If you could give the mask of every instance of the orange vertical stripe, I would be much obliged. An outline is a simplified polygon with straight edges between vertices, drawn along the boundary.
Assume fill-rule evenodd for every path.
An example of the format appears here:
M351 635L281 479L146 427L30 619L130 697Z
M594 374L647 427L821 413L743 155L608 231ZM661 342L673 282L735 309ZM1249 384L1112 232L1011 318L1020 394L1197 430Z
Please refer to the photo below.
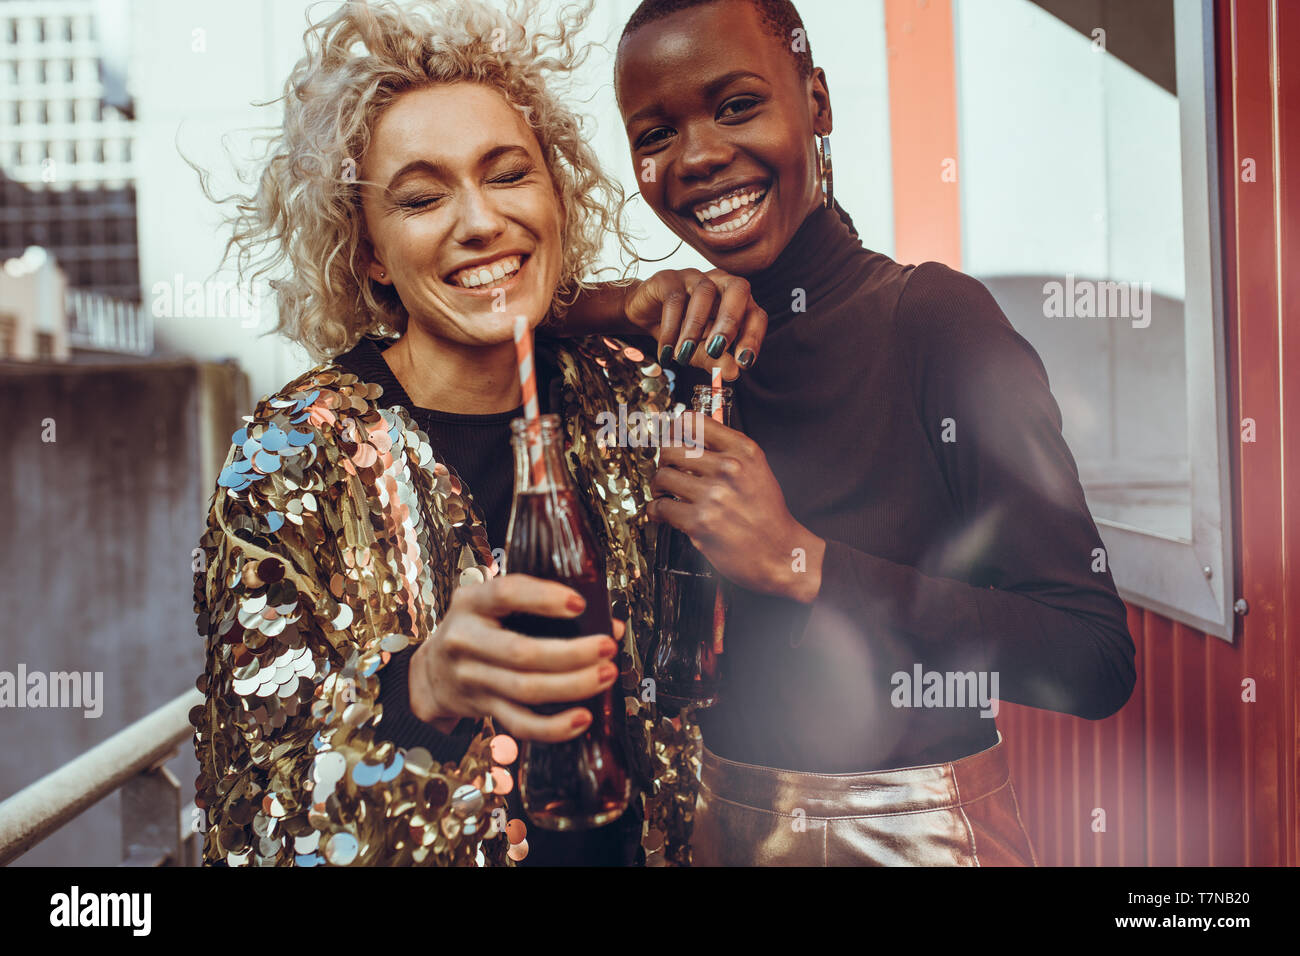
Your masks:
M905 264L933 260L961 269L960 176L954 46L951 0L885 0L885 21L887 41L896 261ZM956 174L945 177L945 168Z

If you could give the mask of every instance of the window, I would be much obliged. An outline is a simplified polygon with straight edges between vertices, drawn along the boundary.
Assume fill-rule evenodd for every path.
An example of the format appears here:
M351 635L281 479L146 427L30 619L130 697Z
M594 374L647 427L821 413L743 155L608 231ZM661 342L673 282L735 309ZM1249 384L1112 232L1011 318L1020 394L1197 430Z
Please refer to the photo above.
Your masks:
M1086 496L1107 550L1109 567L1124 598L1231 641L1234 601L1227 422L1221 369L1224 332L1220 282L1211 0L1154 0L1141 4L1069 4L1058 0L960 0L954 5L958 68L963 268L985 283L1013 324L1043 358Z
M0 357L11 358L15 357L16 341L16 330L17 322L16 317L9 315L0 315Z

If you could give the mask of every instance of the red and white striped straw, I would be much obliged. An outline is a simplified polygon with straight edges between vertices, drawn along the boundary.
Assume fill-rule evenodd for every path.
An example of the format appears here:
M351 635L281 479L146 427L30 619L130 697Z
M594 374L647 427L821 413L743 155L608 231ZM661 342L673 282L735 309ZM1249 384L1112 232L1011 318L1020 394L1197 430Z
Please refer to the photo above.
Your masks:
M725 619L727 606L720 582L715 594L713 619L714 653L719 654L723 653L724 641ZM720 367L714 366L711 370L711 418L720 423L724 421L722 397L722 373Z
M545 476L545 463L540 444L540 420L532 337L526 316L517 315L514 326L514 336L519 374L524 404L524 416L527 423L528 444L533 488L542 487Z

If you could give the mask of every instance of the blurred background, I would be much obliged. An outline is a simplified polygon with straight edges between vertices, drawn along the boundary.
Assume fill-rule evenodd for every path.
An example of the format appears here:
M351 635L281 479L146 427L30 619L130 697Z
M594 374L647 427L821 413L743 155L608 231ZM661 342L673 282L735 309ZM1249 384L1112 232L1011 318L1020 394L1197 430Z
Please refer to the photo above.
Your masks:
M231 432L256 401L313 364L301 350L271 334L276 305L270 288L247 285L220 263L228 235L183 154L210 172L216 196L244 190L257 137L281 117L275 100L301 51L306 19L326 17L336 0L0 0L0 399L15 443L6 457L0 502L0 670L102 672L102 716L87 719L78 709L0 708L0 799L14 794L191 689L203 663L191 605L195 551ZM1086 491L1126 597L1204 648L1203 694L1216 656L1240 647L1231 607L1238 594L1228 439L1230 385L1221 218L1236 178L1231 142L1220 196L1220 132L1238 91L1223 79L1223 65L1248 41L1270 67L1280 31L1275 5L1185 0L795 0L832 93L835 194L867 246L905 263L939 260L981 279L1044 360ZM1129 756L1085 727L1069 731L1093 763L1025 786L1040 858L1059 863L1154 860L1147 822L1163 791L1128 782L1142 808L1110 836L1090 828L1086 811ZM589 23L589 39L602 43L571 92L589 117L588 138L631 196L638 191L611 85L613 47L637 0L599 0ZM16 865L115 864L132 853L135 790L110 795L17 859ZM644 259L669 258L641 270L702 265L635 197L627 207ZM1050 307L1052 285L1123 284L1124 314L1059 314ZM165 766L180 784L174 807L187 830L196 769L188 737ZM1026 764L1063 725L1014 715L999 726L1023 726L1017 759ZM1253 182L1279 176L1266 142L1251 150ZM1209 855L1208 817L1183 836ZM1205 751L1196 771L1209 793L1208 765L1228 758ZM1230 785L1240 811L1252 770ZM1225 27L1246 16L1240 40ZM1150 768L1158 738L1138 761ZM1227 689L1244 663L1225 670ZM1294 855L1294 772L1290 822Z

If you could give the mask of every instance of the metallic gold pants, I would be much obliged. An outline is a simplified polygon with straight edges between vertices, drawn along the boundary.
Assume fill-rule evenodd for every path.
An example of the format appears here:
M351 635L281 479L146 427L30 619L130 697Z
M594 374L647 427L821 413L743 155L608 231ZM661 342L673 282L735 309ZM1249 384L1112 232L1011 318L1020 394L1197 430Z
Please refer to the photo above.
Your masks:
M733 762L719 757L704 748L700 788L691 843L695 866L833 866L878 865L1037 866L1037 860L1022 822L999 731L997 744L982 752L947 763L860 774L821 774L788 771Z

